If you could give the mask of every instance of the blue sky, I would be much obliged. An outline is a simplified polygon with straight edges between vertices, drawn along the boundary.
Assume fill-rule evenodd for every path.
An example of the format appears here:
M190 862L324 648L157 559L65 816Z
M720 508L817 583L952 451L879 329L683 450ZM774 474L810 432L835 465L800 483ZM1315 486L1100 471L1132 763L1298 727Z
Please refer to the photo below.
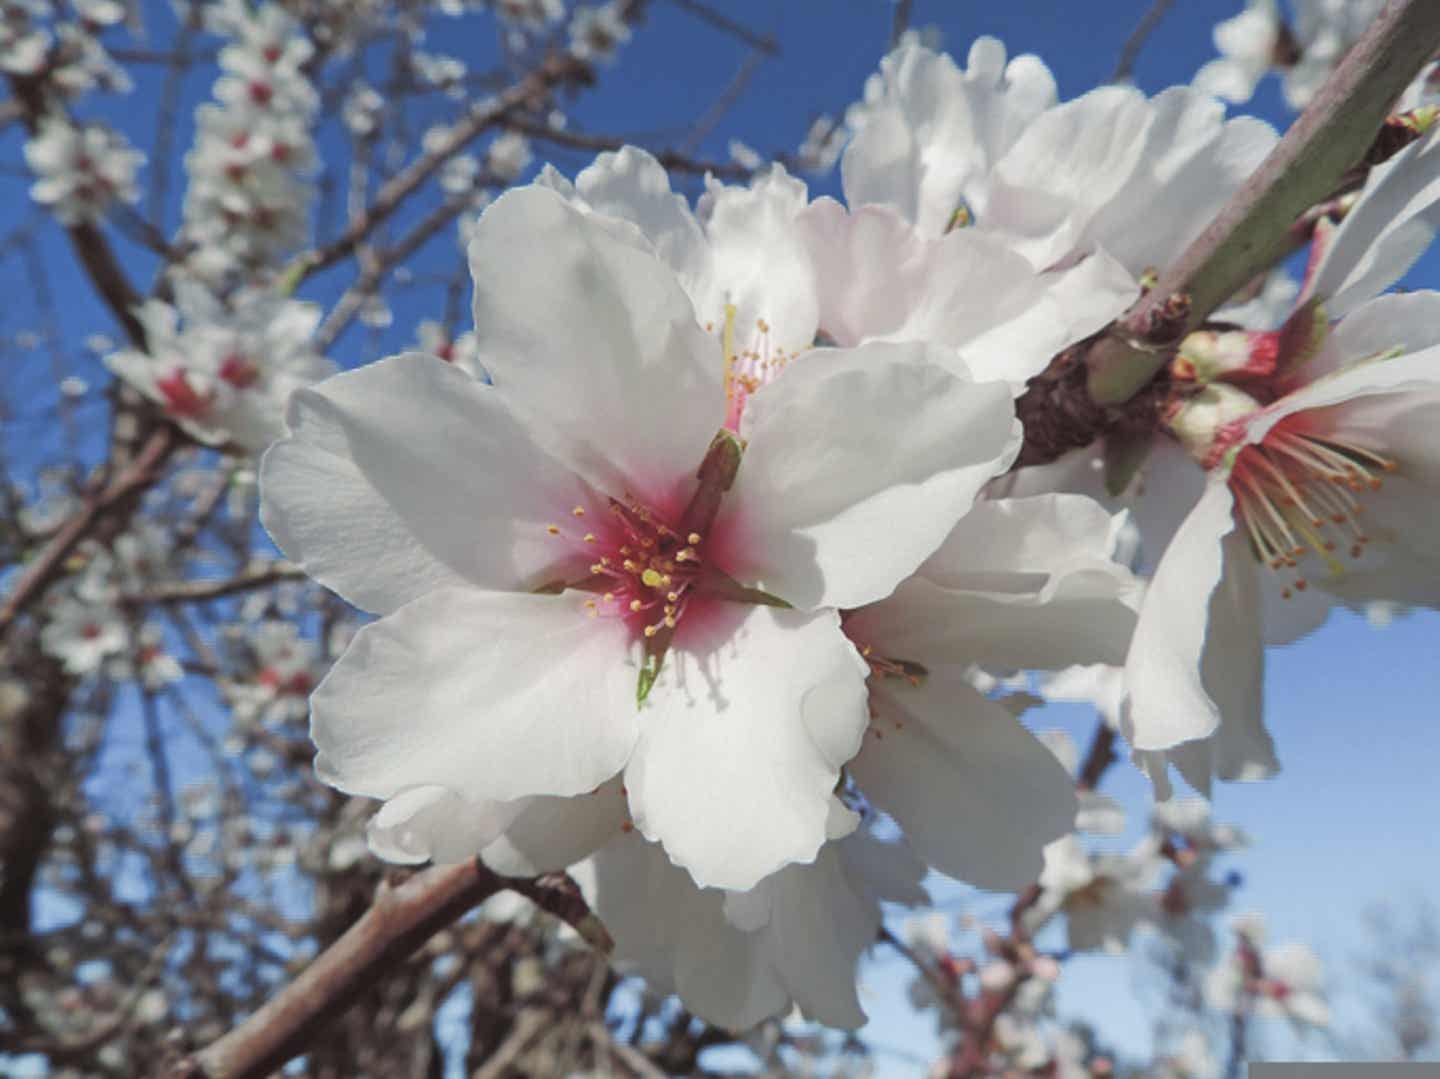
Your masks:
M1380 631L1343 612L1312 637L1269 655L1268 714L1285 772L1270 783L1221 786L1216 797L1216 816L1242 825L1258 839L1255 849L1234 861L1245 878L1235 909L1260 908L1269 915L1273 940L1301 937L1317 945L1338 977L1360 943L1355 924L1359 909L1380 898L1440 897L1440 876L1433 850L1437 803L1434 779L1440 744L1434 701L1440 696L1440 616L1421 612ZM698 155L723 160L731 137L766 152L794 149L817 114L838 114L854 99L886 48L894 6L885 0L716 0L729 18L780 44L742 97L698 147ZM749 47L706 26L673 0L655 0L649 20L614 68L569 111L573 129L626 133L651 146L676 146L745 60ZM962 57L976 35L995 34L1014 52L1035 51L1053 68L1063 97L1075 96L1106 78L1145 4L1134 0L1083 2L914 0L913 25L938 25L948 49ZM1149 1028L1124 961L1102 960L1080 963L1059 996L1065 1012L1092 1019L1124 1050L1145 1052ZM1186 0L1162 22L1139 59L1135 81L1149 93L1187 79L1211 55L1210 26L1239 7L1239 0ZM41 254L61 318L56 331L74 348L90 333L120 334L72 263L60 230L40 223ZM396 325L382 334L353 331L340 341L335 357L347 367L406 345L418 320L441 313L435 289L388 290ZM905 1016L897 965L886 960L872 977L874 1020L866 1033L876 1041L926 1054L928 1021ZM89 102L81 112L109 117L144 148L150 144L161 71L141 71L139 94L127 103ZM0 258L0 342L33 325L32 276L22 258ZM51 412L37 422L6 420L0 450L21 460L54 459L62 449ZM54 379L47 364L4 365L0 385L11 402L46 401ZM16 129L0 133L0 189L11 197L24 189ZM1105 787L1139 814L1146 800L1146 784L1123 765L1111 770ZM1066 726L1083 745L1092 721L1080 707L1056 707L1039 714L1036 726ZM22 197L0 198L0 238L35 221ZM448 272L456 262L448 232L421 252L417 269ZM493 59L493 42L435 38L431 48L453 47L480 69ZM1288 121L1273 79L1264 85L1251 110L1282 125ZM120 240L121 255L137 281L148 281L156 266L151 256ZM185 84L180 139L188 139L190 111L210 90L203 75ZM1431 253L1407 279L1411 288L1440 284L1440 261ZM307 285L302 296L333 298L347 271L334 271ZM162 40L172 26L167 4L146 5ZM567 174L585 165L588 155L568 150L551 158ZM1003 910L1003 901L979 896L967 908L984 915ZM838 175L811 179L815 193L838 194ZM103 368L82 358L77 372L103 383ZM893 1075L913 1074L914 1064L893 1058ZM80 419L103 415L98 405L80 406ZM169 206L167 227L178 221L177 205ZM944 898L959 901L965 893L946 888ZM322 152L337 145L327 134Z

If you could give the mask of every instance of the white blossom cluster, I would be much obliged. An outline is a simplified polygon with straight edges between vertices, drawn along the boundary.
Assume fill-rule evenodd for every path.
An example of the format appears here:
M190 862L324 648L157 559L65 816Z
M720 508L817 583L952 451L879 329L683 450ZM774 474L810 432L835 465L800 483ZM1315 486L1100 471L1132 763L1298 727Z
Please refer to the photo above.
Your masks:
M215 100L196 109L197 139L184 160L189 181L184 203L185 238L195 247L187 269L206 280L218 280L230 273L253 275L306 242L313 186L307 178L317 165L310 129L319 103L304 66L315 50L299 23L278 3L267 2L254 7L243 0L226 0L207 9L207 28L230 39L219 55L223 73L214 86Z
M1203 66L1193 79L1196 87L1233 103L1249 102L1259 82L1272 71L1281 75L1285 101L1296 110L1304 108L1327 77L1357 41L1384 5L1384 0L1290 0L1291 17L1286 19L1279 0L1247 0L1244 10L1215 26L1213 37L1219 56ZM1415 93L1427 84L1427 75L1417 81Z
M104 358L111 369L150 398L193 437L212 446L231 445L257 454L284 431L283 410L292 391L334 372L334 364L313 350L310 339L321 315L318 305L286 299L262 290L241 291L223 302L197 281L183 279L176 284L174 305L158 300L147 301L137 313L146 330L146 349L125 349Z
M46 70L48 84L69 99L98 87L125 93L132 87L128 76L117 66L100 40L106 29L126 19L130 7L120 0L73 0L65 6L47 0L8 0L0 5L0 72L29 77Z
M791 1009L838 1028L863 1022L853 971L880 926L881 903L922 904L927 868L1001 892L1040 882L1033 924L1064 912L1072 950L1119 948L1143 925L1198 964L1214 958L1209 920L1230 896L1213 860L1244 841L1189 802L1162 803L1150 835L1129 855L1088 854L1071 830L1117 831L1118 805L1073 787L1073 746L1063 767L996 692L1015 671L1055 672L1051 693L1099 693L1163 793L1169 761L1197 788L1274 770L1258 711L1263 644L1309 631L1333 603L1434 603L1435 562L1413 517L1434 497L1435 295L1382 296L1433 235L1440 180L1429 135L1374 172L1339 224L1323 223L1300 296L1247 301L1250 320L1288 306L1283 325L1202 331L1183 342L1169 376L1176 388L1138 484L1117 498L1102 491L1093 450L1007 475L1021 443L1012 401L1055 354L1114 320L1187 245L1276 142L1268 125L1233 119L1203 90L1105 87L1063 104L1044 64L982 38L963 67L913 41L888 56L846 121L854 134L840 164L845 200L817 199L778 166L741 188L711 181L693 206L644 151L605 153L570 182L552 169L489 205L470 234L475 328L463 345L427 326L423 347L296 392L285 437L261 464L262 518L281 549L320 582L379 620L361 630L310 700L319 776L341 790L385 801L369 826L372 849L395 862L481 858L509 875L569 868L616 942L616 960L710 1021L736 1029Z
M61 224L74 225L99 220L114 202L134 203L140 195L135 179L145 156L130 145L123 135L100 123L75 124L60 115L50 115L41 122L37 134L26 142L24 152L27 164L38 177L30 192L36 203L49 207Z
M77 678L104 676L118 681L135 680L150 692L181 679L181 667L166 645L162 628L158 623L137 621L123 606L122 599L171 576L168 535L162 530L140 521L133 529L117 537L109 548L90 543L81 554L85 564L81 571L54 587L39 640L43 650L61 663L68 674Z
M115 0L84 0L73 5L73 18L60 18L65 12L46 0L13 0L0 4L0 72L15 76L45 75L43 102L33 120L34 129L24 146L25 161L37 178L30 191L34 201L49 208L63 225L91 224L103 217L115 202L134 203L139 193L134 179L145 158L123 135L101 120L74 120L68 109L81 96L97 87L123 93L131 89L130 80L111 58L100 38L106 29L126 18L127 6Z

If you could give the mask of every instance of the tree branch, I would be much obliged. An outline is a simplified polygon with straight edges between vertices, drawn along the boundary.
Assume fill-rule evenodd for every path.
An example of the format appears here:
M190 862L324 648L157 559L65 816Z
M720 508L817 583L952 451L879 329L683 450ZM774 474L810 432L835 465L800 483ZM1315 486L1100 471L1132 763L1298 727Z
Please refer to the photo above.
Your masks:
M237 1079L267 1075L304 1051L325 1024L345 1011L359 996L416 952L434 934L449 925L485 899L508 887L575 927L590 942L607 951L610 940L567 875L552 874L529 881L500 877L474 858L468 862L425 869L397 886L383 884L369 910L288 986L235 1029L173 1069L172 1079Z
M86 499L82 507L65 522L21 576L10 593L0 605L0 634L4 633L20 614L36 601L50 583L63 571L66 558L106 515L131 509L140 494L157 478L163 464L182 441L178 431L168 423L154 430L134 460L116 477Z

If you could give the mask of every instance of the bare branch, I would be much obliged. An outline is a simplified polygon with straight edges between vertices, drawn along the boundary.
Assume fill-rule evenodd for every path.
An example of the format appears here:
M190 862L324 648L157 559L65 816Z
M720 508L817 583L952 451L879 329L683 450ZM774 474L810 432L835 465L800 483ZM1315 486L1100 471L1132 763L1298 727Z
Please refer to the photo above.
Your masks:
M69 518L19 578L11 592L0 606L0 635L22 614L63 570L66 558L80 542L89 536L100 521L113 514L123 514L133 507L140 494L157 479L164 463L182 442L178 430L168 423L157 428L150 436L135 459L116 477L85 499L81 508Z
M1110 76L1109 81L1115 83L1128 81L1141 52L1150 37L1173 5L1174 0L1154 0L1124 43L1115 67Z
M266 1075L306 1049L323 1025L345 1011L362 993L403 963L433 935L490 896L509 887L575 927L588 941L608 946L608 938L568 877L557 873L530 882L503 878L475 859L461 864L434 867L418 873L396 887L384 883L369 909L336 942L318 956L299 977L235 1029L173 1070L174 1079L236 1079Z

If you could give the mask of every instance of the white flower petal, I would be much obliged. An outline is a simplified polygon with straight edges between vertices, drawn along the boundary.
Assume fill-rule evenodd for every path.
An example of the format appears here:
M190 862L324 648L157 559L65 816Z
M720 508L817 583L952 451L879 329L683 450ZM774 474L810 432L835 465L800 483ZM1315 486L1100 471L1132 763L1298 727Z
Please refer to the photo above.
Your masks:
M869 799L899 821L916 853L936 869L983 888L1005 891L1020 890L1036 878L1043 867L1042 847L1072 830L1077 806L1071 777L1047 749L1003 708L974 691L957 667L933 669L920 686L877 682L870 695L877 716L851 771Z
M1004 383L967 383L929 360L932 352L922 345L875 344L852 350L812 353L802 358L747 402L741 430L750 443L731 496L722 510L722 522L736 534L737 564L726 568L800 608L859 606L886 595L931 553L973 501L982 484L1008 464L1019 445L1009 390Z
M474 857L508 826L521 803L469 802L443 787L430 785L410 788L388 799L371 819L367 827L366 837L372 852L382 859L399 864L418 864L430 861L440 864L455 863Z
M468 251L475 284L475 333L482 363L515 406L542 421L534 434L599 490L617 498L628 492L653 505L673 496L676 477L692 473L724 417L723 360L715 341L696 324L694 310L673 271L651 252L637 231L627 240L613 220L585 213L548 188L532 186L508 191L483 213Z
M433 589L471 584L501 588L524 587L562 558L565 552L545 531L550 522L564 519L586 490L581 482L537 447L528 426L508 410L506 396L434 357L406 353L336 377L293 396L288 417L292 435L271 448L261 463L262 521L279 547L310 574L360 608L383 614Z
M1018 57L1006 65L1004 47L993 38L979 38L971 49L968 72L961 72L950 57L917 46L901 47L883 60L876 85L879 96L854 110L856 132L842 160L842 180L847 201L853 206L871 203L892 205L924 235L940 235L964 199L983 215L987 175L994 161L1010 147L1022 131L1056 101L1056 85L1046 66L1031 55Z
M838 615L831 610L813 614L737 605L715 613L714 644L693 640L671 650L645 705L640 739L625 775L634 822L645 836L662 842L671 860L689 870L699 885L744 890L788 862L809 861L826 838L831 796L843 764L857 751L867 720L864 681L869 669L839 630Z
M625 146L618 152L600 154L592 164L577 175L574 190L594 211L634 223L686 285L704 273L708 260L705 237L684 196L672 192L669 175L653 156L638 147Z
M1370 171L1359 199L1332 237L1306 292L1322 299L1331 318L1340 318L1398 281L1428 247L1440 225L1440 133L1434 132L1403 150L1393 158Z
M979 380L1005 379L1020 387L1070 341L1068 320L1042 280L1025 259L1009 250L1003 241L973 228L925 238L888 207L865 206L850 214L830 199L812 204L800 217L821 281L821 327L839 346L850 347L869 340L924 341L960 349L970 374Z
M1211 734L1220 723L1221 712L1206 692L1200 669L1206 643L1212 602L1224 602L1223 538L1235 529L1231 493L1223 475L1216 474L1168 546L1147 591L1126 663L1128 738L1140 750L1159 750ZM1252 597L1255 603L1258 623L1258 597Z
M471 589L444 589L427 594L361 630L312 697L312 735L319 751L315 769L326 783L351 793L387 798L415 785L440 785L471 801L506 800L537 794L570 795L590 791L620 771L636 741L638 721L634 700L636 668L629 656L629 629L618 620L588 619L580 597L497 593Z
M503 832L480 851L482 859L491 869L505 876L528 877L565 869L591 854L619 833L627 817L626 801L620 781L616 779L607 782L593 791L571 797L530 797L509 804L516 808Z

